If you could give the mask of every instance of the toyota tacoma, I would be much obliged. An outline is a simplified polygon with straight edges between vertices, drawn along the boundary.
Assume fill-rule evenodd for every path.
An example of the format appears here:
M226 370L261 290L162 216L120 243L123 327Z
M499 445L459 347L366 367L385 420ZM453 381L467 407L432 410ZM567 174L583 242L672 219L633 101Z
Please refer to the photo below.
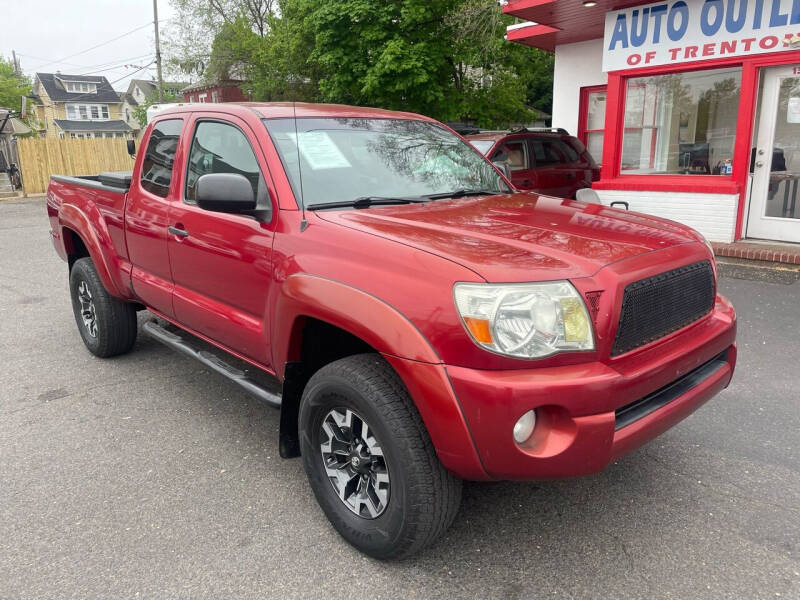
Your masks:
M46 196L52 241L67 264L73 311L83 343L98 358L130 352L137 337L137 311L150 311L142 331L280 409L278 441L282 457L302 457L312 491L332 525L352 545L375 558L404 558L431 543L452 523L459 506L462 480L540 480L593 474L676 424L730 384L736 360L736 318L731 304L717 293L715 260L709 244L693 229L661 218L519 190L476 149L440 122L414 114L332 105L247 103L179 106L158 114L146 129L131 172L82 177L53 176Z

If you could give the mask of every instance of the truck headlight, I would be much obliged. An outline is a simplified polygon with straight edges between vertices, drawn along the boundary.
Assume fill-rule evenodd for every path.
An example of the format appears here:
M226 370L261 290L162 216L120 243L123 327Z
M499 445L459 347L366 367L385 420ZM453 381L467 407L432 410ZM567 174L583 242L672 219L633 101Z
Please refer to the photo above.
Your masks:
M454 287L454 296L457 309L470 336L481 346L496 353L523 358L538 358L565 351L594 350L594 340L591 322L584 302L573 286L567 280L554 282L515 284L483 284L457 283Z

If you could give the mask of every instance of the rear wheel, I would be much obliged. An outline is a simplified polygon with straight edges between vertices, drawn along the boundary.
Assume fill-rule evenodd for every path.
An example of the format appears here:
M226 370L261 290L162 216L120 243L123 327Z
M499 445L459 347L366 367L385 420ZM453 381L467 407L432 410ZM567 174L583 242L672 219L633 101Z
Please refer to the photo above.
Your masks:
M364 354L344 358L325 366L312 377L305 389L300 407L299 424L303 461L313 491L321 507L332 524L348 542L364 553L382 559L406 557L418 551L438 538L451 524L457 512L461 497L461 481L441 465L422 421L402 382L392 368L377 354Z
M120 301L107 293L90 258L81 258L74 263L70 272L70 290L75 320L84 343L90 352L99 357L111 357L128 352L134 345L137 335L137 326L136 311L133 305Z

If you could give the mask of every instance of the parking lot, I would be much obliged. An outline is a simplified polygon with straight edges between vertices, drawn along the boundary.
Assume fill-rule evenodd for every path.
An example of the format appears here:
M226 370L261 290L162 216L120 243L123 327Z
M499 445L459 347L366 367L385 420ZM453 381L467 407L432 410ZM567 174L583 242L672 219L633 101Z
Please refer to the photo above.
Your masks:
M739 313L739 366L731 387L678 426L597 476L559 482L466 484L461 510L452 528L438 544L406 562L383 563L364 557L340 540L315 503L299 460L281 461L277 448L278 412L259 403L222 378L141 335L133 353L107 362L94 358L85 349L76 330L67 290L66 267L51 248L43 200L0 202L0 598L497 598L800 598L800 286L721 279L721 291L732 299Z

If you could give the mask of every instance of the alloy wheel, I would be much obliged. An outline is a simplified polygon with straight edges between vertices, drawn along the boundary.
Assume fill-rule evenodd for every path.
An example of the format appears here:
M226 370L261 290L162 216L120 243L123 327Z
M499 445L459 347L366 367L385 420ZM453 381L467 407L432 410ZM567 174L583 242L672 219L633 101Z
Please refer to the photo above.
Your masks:
M81 281L77 288L79 302L81 309L81 316L84 326L91 337L97 338L97 320L95 306L91 292L88 285L85 281Z
M344 408L336 408L328 412L321 424L320 449L324 467L330 482L339 498L352 513L367 519L375 519L383 513L389 503L390 485L389 474L382 447L365 420L352 410Z

